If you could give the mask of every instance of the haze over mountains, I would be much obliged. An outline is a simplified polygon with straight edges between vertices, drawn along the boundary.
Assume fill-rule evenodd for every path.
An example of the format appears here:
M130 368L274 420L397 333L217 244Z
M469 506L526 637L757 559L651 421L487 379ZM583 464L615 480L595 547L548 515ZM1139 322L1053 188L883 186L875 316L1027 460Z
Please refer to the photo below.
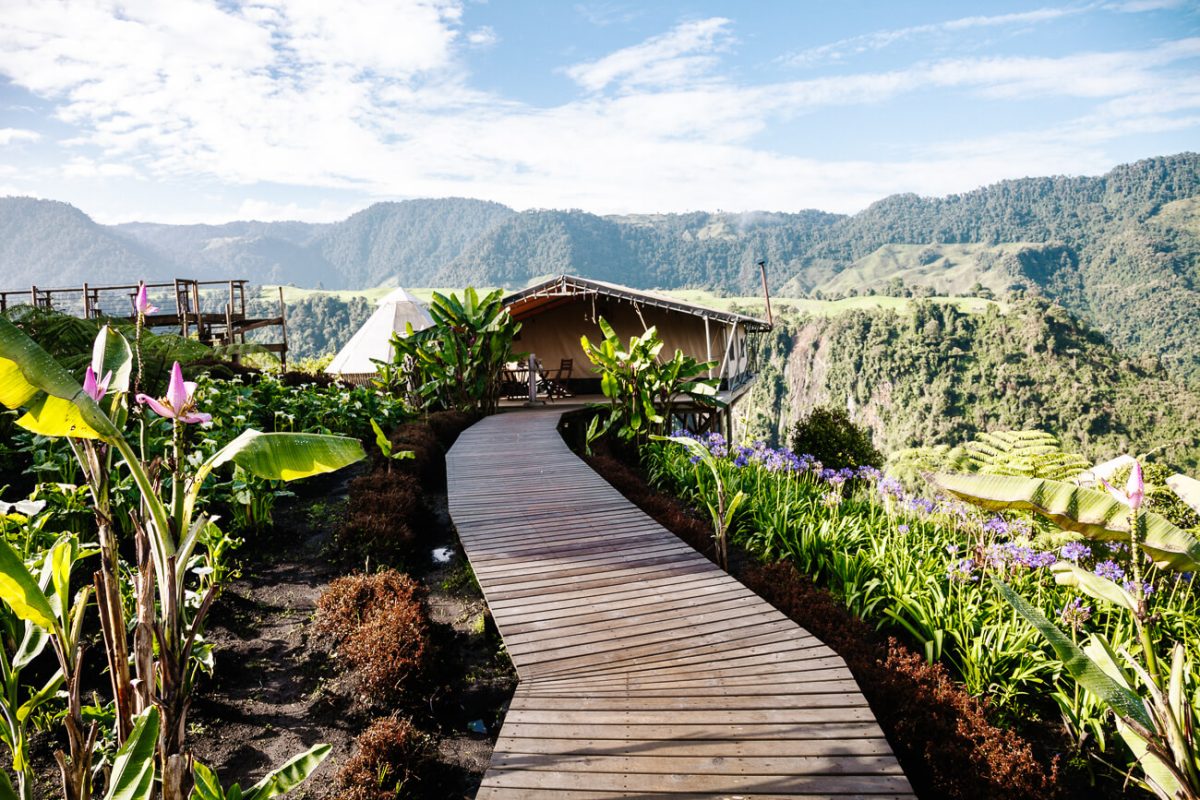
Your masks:
M820 212L645 214L603 217L580 211L536 210L518 212L496 203L456 198L380 203L333 224L234 222L221 225L99 224L68 204L25 198L0 199L0 287L15 288L173 277L244 277L256 282L327 288L365 288L391 282L409 286L522 285L543 274L569 272L645 288L717 287L743 293L756 291L758 259L768 259L774 289L796 294L816 290L840 293L880 290L896 280L949 293L966 293L978 284L1000 294L1014 287L1036 289L1089 320L1126 352L1155 355L1181 374L1200 375L1200 350L1193 333L1200 328L1200 154L1188 153L1125 164L1100 177L1051 177L1014 180L943 198L892 195L851 216Z

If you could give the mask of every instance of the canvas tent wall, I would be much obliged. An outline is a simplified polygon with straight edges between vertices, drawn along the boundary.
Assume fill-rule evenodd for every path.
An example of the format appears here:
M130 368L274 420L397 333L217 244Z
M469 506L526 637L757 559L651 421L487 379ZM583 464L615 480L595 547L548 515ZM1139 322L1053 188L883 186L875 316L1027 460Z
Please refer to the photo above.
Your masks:
M327 368L326 373L351 383L366 383L376 375L377 369L373 359L388 361L392 356L391 338L394 332L403 335L410 323L415 331L430 327L433 323L425 307L402 288L398 288L379 301L377 309L339 352Z
M563 275L506 297L505 302L514 318L523 324L513 349L535 354L545 369L555 371L562 359L573 359L572 381L598 381L580 343L581 334L597 341L602 335L597 319L604 318L623 339L641 334L647 327L654 326L664 343L664 353L672 353L677 349L701 361L717 361L712 377L719 379L724 389L743 385L751 374L747 334L769 330L770 326L762 320L682 302L666 297L605 282ZM595 391L595 387L578 387L583 391Z

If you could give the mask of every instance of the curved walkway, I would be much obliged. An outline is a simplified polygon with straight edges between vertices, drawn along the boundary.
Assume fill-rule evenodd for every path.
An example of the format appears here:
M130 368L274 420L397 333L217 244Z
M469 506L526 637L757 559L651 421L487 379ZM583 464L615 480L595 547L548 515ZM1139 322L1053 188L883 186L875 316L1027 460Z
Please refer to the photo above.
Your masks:
M842 658L636 508L569 450L557 432L560 411L524 411L487 417L462 435L447 457L449 504L453 520L520 679L478 796L480 800L651 798L912 797L908 782Z

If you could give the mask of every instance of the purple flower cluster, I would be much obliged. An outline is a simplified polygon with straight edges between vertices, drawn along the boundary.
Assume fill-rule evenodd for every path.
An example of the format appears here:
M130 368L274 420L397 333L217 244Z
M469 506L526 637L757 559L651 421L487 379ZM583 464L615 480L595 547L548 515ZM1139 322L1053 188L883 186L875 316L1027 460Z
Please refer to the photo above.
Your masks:
M1139 592L1144 597L1148 597L1152 595L1154 591L1154 586L1148 582L1143 582L1140 586L1132 580L1123 581L1123 588L1132 595L1138 596Z
M976 581L980 578L976 573L977 562L972 558L963 558L951 566L947 572L947 577L952 581L965 582L972 581Z
M1073 562L1077 562L1092 555L1092 551L1089 546L1080 542L1070 542L1060 548L1060 555L1065 560Z
M1096 575L1116 582L1124 579L1125 575L1124 569L1113 560L1109 559L1097 564L1093 571Z
M1008 536L1011 530L1009 522L999 515L995 515L985 521L982 527L984 532L999 536Z
M985 552L986 562L989 566L1011 568L1038 569L1050 567L1058 561L1058 557L1052 551L1042 551L1013 542L1006 542L987 546Z
M1082 598L1076 597L1059 610L1059 615L1063 622L1074 630L1078 631L1091 617L1092 613L1092 607L1084 603Z
M849 468L836 469L827 468L821 470L819 474L820 478L834 486L839 487L852 478L856 477L856 470Z

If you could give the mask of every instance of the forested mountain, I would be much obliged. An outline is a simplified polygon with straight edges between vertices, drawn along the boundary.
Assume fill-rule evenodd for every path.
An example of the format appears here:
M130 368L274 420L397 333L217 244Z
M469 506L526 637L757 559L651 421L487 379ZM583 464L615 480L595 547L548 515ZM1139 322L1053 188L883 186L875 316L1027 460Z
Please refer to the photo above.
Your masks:
M729 214L707 213L599 216L581 211L532 210L519 213L498 204L466 199L422 200L377 204L340 222L324 225L237 222L219 226L122 225L106 229L64 204L17 198L0 201L0 285L16 287L173 276L244 277L256 282L331 288L362 288L392 282L410 286L500 285L515 288L547 274L570 272L646 288L721 288L740 293L757 292L757 260L768 260L774 289L795 295L819 291L826 295L882 291L896 282L931 287L943 293L970 292L981 286L1000 296L1015 288L1039 291L1092 323L1124 351L1158 357L1178 374L1200 379L1200 349L1193 332L1200 328L1200 154L1189 153L1126 164L1101 177L1049 177L1006 181L971 192L937 199L898 194L849 217L818 212Z
M142 275L159 275L171 272L171 263L148 248L92 221L87 215L67 203L15 197L0 198L0 289L28 289L30 285L55 286L105 282L119 283L138 279Z
M1104 337L1072 316L1067 310L1040 297L1028 297L1014 302L1004 315L994 306L984 314L966 314L951 306L916 300L904 311L855 311L828 318L808 317L786 320L759 342L760 378L752 390L748 414L752 432L774 439L814 407L830 404L848 409L855 420L870 427L877 446L888 452L914 446L962 443L981 431L1032 428L1048 430L1062 437L1067 447L1099 461L1123 453L1144 453L1161 448L1159 458L1194 472L1200 465L1200 393L1171 378L1152 358L1130 359L1120 355Z

